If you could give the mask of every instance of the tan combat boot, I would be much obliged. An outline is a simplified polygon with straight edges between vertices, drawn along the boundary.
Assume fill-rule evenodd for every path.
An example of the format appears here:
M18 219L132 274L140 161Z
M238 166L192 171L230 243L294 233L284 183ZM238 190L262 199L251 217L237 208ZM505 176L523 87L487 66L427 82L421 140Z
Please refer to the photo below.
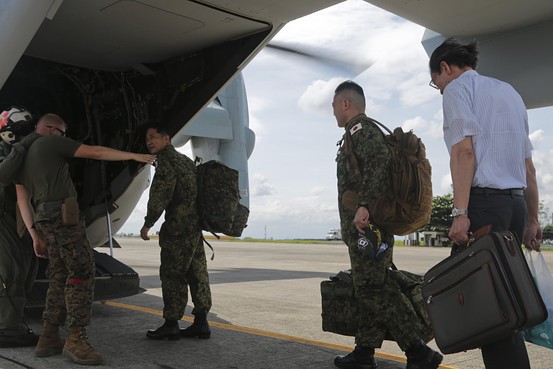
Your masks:
M35 350L35 356L40 357L47 357L61 354L64 346L64 342L59 336L59 327L47 321L44 321L43 331L40 337Z
M69 358L75 363L85 365L101 365L103 361L102 355L91 346L86 335L86 331L84 327L69 327L69 335L63 348L63 355Z

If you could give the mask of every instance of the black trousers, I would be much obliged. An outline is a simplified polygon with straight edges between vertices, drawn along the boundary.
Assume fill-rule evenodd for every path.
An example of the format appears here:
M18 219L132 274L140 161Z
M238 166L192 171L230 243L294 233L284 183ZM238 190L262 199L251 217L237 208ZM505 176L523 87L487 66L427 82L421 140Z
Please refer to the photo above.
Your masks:
M491 224L493 231L497 231L510 230L522 241L527 220L527 210L524 196L510 194L508 191L504 193L480 194L471 193L469 201L468 214L471 223L470 231L474 231L483 226ZM514 335L482 347L482 356L486 369L530 369L530 364L524 340L519 332Z

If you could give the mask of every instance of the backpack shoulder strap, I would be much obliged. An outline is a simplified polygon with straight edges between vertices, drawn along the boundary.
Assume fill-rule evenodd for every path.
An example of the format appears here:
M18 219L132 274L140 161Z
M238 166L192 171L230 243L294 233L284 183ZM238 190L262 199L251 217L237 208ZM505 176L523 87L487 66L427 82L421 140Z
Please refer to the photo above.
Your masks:
M389 133L387 134L392 134L392 131L386 126L382 123L372 118L368 117L367 117L371 122L379 126L387 132Z
M354 171L356 176L360 176L361 175L359 167L358 160L351 146L352 146L351 142L352 138L350 131L346 128L344 136L344 152L348 159ZM385 125L374 119L369 117L366 117L368 121L382 128L381 130L384 140L386 135L382 130L383 129L390 134L393 132L387 127Z
M358 161L356 156L352 148L351 140L352 140L351 134L347 128L344 134L344 154L347 156L349 163L354 171L356 176L360 174Z

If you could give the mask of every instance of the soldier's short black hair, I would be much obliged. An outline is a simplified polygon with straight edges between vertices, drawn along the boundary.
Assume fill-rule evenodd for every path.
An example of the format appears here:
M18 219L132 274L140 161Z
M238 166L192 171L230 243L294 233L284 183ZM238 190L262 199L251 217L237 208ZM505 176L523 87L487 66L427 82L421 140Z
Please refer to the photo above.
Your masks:
M347 80L338 85L336 89L335 90L335 95L343 91L348 90L356 92L358 94L364 98L365 98L364 93L364 92L361 86L354 82L350 80Z
M170 135L166 127L158 123L150 123L146 125L145 133L149 129L154 129L161 135Z
M463 44L454 38L449 38L435 49L430 58L429 63L430 71L433 73L441 73L440 63L443 61L450 65L454 65L460 68L469 67L475 70L477 66L479 53L477 41L473 41L467 44Z

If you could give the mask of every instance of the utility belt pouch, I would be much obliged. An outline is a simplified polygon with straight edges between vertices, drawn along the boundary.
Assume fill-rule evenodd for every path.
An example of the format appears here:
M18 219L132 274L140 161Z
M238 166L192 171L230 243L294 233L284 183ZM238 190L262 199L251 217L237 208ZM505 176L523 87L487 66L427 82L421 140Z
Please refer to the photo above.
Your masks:
M79 216L79 206L76 197L69 197L64 200L61 206L61 211L62 223L65 225L73 226L78 224Z

